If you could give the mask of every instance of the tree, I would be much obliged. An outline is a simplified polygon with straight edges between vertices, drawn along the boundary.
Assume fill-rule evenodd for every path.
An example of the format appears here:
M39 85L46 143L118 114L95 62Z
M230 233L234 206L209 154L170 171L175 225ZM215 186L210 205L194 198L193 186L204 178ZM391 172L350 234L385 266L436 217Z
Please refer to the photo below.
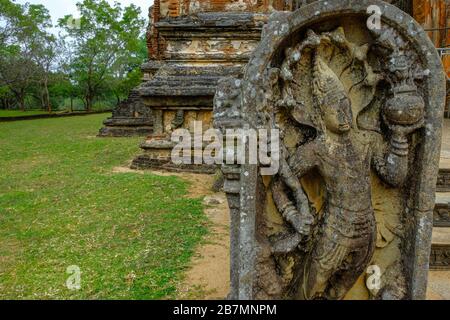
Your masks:
M42 39L41 46L37 48L34 52L33 60L35 61L39 69L38 75L39 75L38 81L41 88L41 101L42 107L47 109L51 113L52 109L50 101L49 88L49 79L51 75L52 71L53 65L57 56L58 44L57 39L53 35L47 34L41 35Z
M67 16L59 21L59 26L66 32L69 45L74 49L74 58L71 62L70 71L72 78L83 92L85 107L89 112L92 108L94 100L100 95L102 90L107 87L106 81L117 78L122 78L126 71L131 69L142 58L138 55L140 43L141 33L144 28L144 21L140 16L140 9L133 4L123 9L117 1L112 7L106 0L84 0L77 5L81 15L80 28L74 28L69 22L72 17Z
M15 95L21 110L25 110L25 98L31 85L36 82L43 84L43 94L47 102L42 104L49 106L49 99L48 92L46 95L51 62L54 56L53 47L54 38L47 30L52 26L50 16L48 10L42 5L32 5L28 4L22 5L17 4L9 0L0 0L0 27L1 31L0 42L0 86L7 86L10 91Z
M36 77L36 81L40 87L40 95L42 108L47 109L49 113L52 111L48 87L48 82L57 53L58 42L55 36L47 31L48 29L52 27L51 18L47 9L42 5L30 5L27 14L27 22L32 24L28 26L29 31L28 32L32 40L27 42L31 49L30 51L31 57L37 68Z
M141 83L142 76L142 72L140 68L142 62L147 59L147 50L146 41L145 37L141 37L138 49L136 52L136 58L125 63L118 66L122 68L116 72L111 78L107 80L109 89L116 99L118 105L122 99L127 98L130 91Z
M6 46L10 43L12 38L17 34L19 23L23 16L23 10L20 5L16 4L9 0L0 0L0 54L3 53Z
M0 86L0 99L1 105L3 109L9 109L11 108L12 100L12 93L8 86Z
M79 97L80 93L78 88L70 78L64 73L52 73L51 75L49 89L50 96L54 99L60 99L65 100L65 98L70 98L70 111L73 112L73 99Z

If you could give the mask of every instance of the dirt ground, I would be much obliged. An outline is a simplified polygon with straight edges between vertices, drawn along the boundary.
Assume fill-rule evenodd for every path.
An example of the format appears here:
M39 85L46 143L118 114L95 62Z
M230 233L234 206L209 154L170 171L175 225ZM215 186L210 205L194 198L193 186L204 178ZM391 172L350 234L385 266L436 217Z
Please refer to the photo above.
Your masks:
M221 192L215 193L211 191L214 180L214 176L208 175L177 173L176 175L188 180L192 182L192 190L190 190L190 195L196 197L205 196L204 203L206 207L205 212L211 223L211 229L209 234L202 245L197 250L189 270L188 270L184 281L178 289L178 299L225 299L229 291L229 283L230 273L229 262L230 258L229 225L230 219L228 206L225 194Z
M220 192L215 193L211 190L215 179L213 175L187 173L179 173L148 170L153 174L165 176L176 176L191 182L188 197L195 198L204 197L205 213L209 219L211 224L210 232L202 244L198 247L190 266L185 275L184 281L177 289L177 299L225 299L229 292L229 286L230 270L229 265L230 257L229 252L230 248L229 239L229 210L225 194ZM126 172L143 173L143 171L133 170L127 167L115 167L112 172L121 173Z

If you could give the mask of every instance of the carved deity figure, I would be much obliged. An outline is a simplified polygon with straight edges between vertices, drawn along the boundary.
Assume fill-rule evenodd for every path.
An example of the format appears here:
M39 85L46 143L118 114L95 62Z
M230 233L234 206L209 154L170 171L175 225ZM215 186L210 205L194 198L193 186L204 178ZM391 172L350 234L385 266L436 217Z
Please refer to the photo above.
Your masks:
M282 148L281 170L278 178L272 180L272 192L275 204L284 218L297 231L294 235L274 245L274 252L286 253L291 251L301 243L310 242L310 247L302 267L302 278L297 294L304 299L342 299L368 267L374 253L377 236L377 229L374 211L372 206L371 171L375 172L384 182L394 187L400 187L406 179L408 170L408 135L423 125L423 119L416 119L416 123L409 125L389 125L390 137L387 142L384 136L378 132L360 129L356 124L353 112L352 103L348 93L339 77L328 65L320 55L317 48L312 48L312 114L311 120L317 132L315 138L300 145L292 153ZM322 177L325 189L325 204L320 217L313 213L299 179L315 169ZM292 114L299 113L305 106L298 102L293 106L294 97L284 97L286 103ZM307 42L320 44L317 35L311 33ZM290 53L297 56L289 59L294 63L300 59L300 51L291 50ZM283 90L289 95L291 90Z

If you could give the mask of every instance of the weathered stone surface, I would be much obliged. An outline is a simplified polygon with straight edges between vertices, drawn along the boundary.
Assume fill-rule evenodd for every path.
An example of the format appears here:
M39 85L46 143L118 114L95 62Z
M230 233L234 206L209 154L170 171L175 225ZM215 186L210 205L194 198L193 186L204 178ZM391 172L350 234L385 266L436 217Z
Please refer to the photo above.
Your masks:
M168 171L175 172L189 172L194 173L213 174L217 171L216 166L206 165L193 165L175 164L170 161L167 161L167 158L154 158L153 155L145 154L143 154L136 157L132 162L131 169L145 170L150 168L152 169ZM153 154L156 152L151 152Z
M133 90L127 100L121 102L113 111L112 117L109 118L104 121L104 127L100 129L99 134L100 137L110 137L133 136L146 136L152 133L153 129L153 122L150 108L144 107L138 91Z
M219 83L215 100L215 125L222 129L248 126L252 128L281 129L280 170L275 176L261 176L259 165L224 166L224 189L227 193L231 211L231 299L353 299L424 299L430 254L434 201L438 169L445 90L445 78L438 55L423 29L409 16L397 8L381 1L328 0L315 2L293 13L274 13L264 30L261 43L252 55L241 79L228 78ZM378 5L382 12L382 29L367 30L366 25L368 5ZM365 286L366 269L376 265L381 271L379 288Z

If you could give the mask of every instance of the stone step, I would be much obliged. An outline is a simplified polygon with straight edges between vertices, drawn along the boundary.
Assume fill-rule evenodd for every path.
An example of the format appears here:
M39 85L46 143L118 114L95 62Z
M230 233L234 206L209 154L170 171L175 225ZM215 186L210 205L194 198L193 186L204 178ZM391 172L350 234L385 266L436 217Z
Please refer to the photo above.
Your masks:
M437 192L436 195L436 202L434 210L434 227L450 227L450 192Z
M432 245L430 260L430 270L450 270L450 227L444 228L438 227L433 228Z
M450 300L450 271L438 270L440 271L430 271L428 277L427 300Z

